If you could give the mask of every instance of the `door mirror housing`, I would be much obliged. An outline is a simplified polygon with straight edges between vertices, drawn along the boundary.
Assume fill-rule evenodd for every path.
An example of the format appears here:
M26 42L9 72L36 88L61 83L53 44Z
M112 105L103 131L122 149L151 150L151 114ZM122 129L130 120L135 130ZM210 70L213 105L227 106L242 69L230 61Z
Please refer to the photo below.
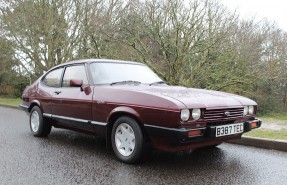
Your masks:
M81 80L72 79L71 81L70 79L70 87L82 87L83 85L83 81Z

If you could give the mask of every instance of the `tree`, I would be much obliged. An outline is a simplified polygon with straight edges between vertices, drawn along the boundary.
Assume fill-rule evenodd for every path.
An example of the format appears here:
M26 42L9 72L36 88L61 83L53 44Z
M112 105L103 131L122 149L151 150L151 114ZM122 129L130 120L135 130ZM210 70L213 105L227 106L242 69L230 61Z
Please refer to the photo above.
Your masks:
M13 96L20 96L21 93L28 84L28 80L26 76L21 74L21 70L16 59L15 59L13 55L14 55L13 44L5 39L0 37L0 95Z
M281 30L274 24L267 21L254 22L254 19L246 20L239 19L237 12L230 12L217 0L193 0L189 1L181 0L46 0L0 0L0 37L4 54L0 58L0 73L6 70L11 74L19 77L23 74L35 78L39 76L45 71L58 64L77 58L107 58L139 61L146 64L150 67L166 81L171 84L225 91L244 95L255 99L259 104L259 111L267 113L276 109L283 111L282 107L287 108L287 59L287 34Z
M81 11L77 9L80 2L76 1L54 0L21 0L17 1L6 1L6 7L0 7L2 20L5 31L5 35L10 41L14 43L15 49L15 57L19 60L22 67L31 75L36 77L42 74L43 72L56 65L64 62L73 57L73 52L77 42L79 30L79 14L75 13Z

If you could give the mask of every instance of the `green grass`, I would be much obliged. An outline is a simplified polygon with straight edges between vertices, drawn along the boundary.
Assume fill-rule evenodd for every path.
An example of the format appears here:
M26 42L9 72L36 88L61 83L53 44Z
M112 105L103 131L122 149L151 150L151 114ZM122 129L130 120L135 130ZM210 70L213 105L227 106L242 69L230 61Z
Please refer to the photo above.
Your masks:
M266 119L271 119L276 120L287 121L287 113L283 114L278 114L266 115L259 118Z
M243 135L248 136L263 138L281 140L287 140L287 130L283 129L279 130L259 129L256 129ZM264 125L264 122L277 123L284 124L286 123L287 125L287 113L281 113L279 114L275 114L260 116L259 119L261 119Z
M10 98L0 97L0 104L10 105L14 105L17 106L21 103L21 99L19 98Z
M263 138L271 139L282 140L287 140L287 130L283 130L283 129L279 131L274 130L261 129L257 129L253 130L243 135L248 136Z

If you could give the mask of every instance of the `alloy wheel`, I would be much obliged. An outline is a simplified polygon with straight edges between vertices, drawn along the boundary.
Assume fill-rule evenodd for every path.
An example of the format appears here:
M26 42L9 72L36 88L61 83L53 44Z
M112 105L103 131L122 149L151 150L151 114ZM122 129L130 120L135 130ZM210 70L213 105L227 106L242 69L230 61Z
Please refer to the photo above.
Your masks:
M117 128L115 134L115 141L116 147L120 154L126 157L131 155L133 152L135 148L135 134L132 128L126 123L121 123Z

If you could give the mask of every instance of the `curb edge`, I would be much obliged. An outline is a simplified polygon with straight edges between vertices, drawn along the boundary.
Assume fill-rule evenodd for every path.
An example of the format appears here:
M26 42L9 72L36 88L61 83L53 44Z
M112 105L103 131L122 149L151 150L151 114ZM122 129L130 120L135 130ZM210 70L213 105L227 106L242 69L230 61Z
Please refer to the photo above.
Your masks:
M287 152L287 141L282 140L278 140L272 139L261 138L246 136L242 136L242 138L238 140L227 141L229 142L227 143L237 144L241 145L250 146L267 149L271 149L276 150L283 151Z

